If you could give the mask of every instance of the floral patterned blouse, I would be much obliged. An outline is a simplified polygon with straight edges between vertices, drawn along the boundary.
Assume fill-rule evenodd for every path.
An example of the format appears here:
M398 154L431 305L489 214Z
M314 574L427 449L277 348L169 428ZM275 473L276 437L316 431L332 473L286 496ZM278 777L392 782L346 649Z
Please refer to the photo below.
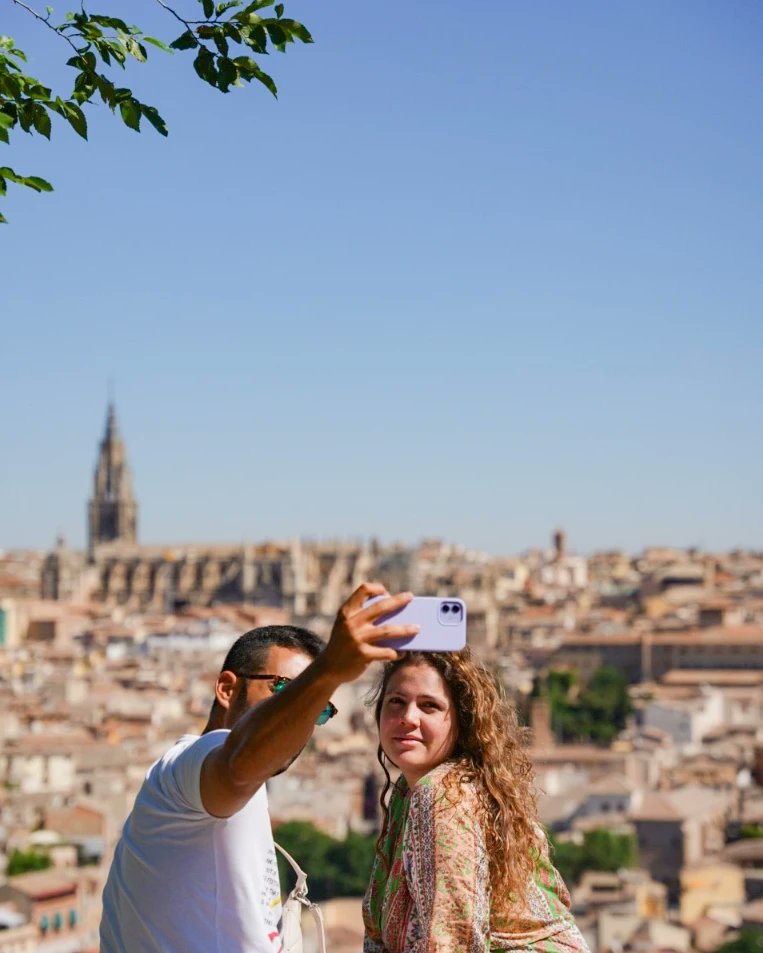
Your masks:
M493 951L538 951L542 953L590 953L571 915L569 894L564 882L549 860L546 846L539 857L522 908L515 911L510 919L496 917L491 912L488 860L483 832L477 818L477 799L474 784L461 783L461 795L454 805L446 796L443 780L454 764L447 762L433 770L410 789L401 777L393 789L389 810L389 827L381 849L388 863L387 871L376 856L363 906L365 928L364 953L489 953Z

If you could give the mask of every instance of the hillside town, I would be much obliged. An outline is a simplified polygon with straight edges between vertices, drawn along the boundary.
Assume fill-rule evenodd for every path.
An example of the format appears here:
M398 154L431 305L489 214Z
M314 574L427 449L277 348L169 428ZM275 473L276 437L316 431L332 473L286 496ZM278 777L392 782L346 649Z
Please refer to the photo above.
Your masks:
M561 529L553 532L548 546L500 558L437 539L416 542L269 540L239 545L141 544L125 446L110 406L96 466L85 551L72 549L60 538L50 552L0 550L0 953L96 953L102 887L117 837L149 765L183 733L201 730L210 708L214 679L226 650L238 635L261 624L292 622L327 637L337 608L358 583L370 579L423 595L462 597L468 608L468 643L501 683L523 717L536 774L540 814L571 892L576 919L594 953L653 950L706 953L763 930L763 551L714 552L656 546L637 553L610 551L578 556ZM308 749L289 771L269 782L268 795L275 826L303 821L341 842L350 833L373 837L379 821L375 725L366 702L376 671L336 693L338 716L316 732ZM322 901L332 953L358 952L363 944L359 897L335 896Z

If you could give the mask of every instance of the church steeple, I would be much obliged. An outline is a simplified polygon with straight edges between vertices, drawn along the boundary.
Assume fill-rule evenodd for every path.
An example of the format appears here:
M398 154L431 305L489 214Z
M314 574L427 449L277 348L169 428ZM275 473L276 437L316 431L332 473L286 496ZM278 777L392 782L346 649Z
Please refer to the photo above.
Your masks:
M98 544L112 541L137 542L137 504L133 495L131 475L127 462L124 444L118 430L114 404L111 400L108 407L105 431L99 447L99 454L94 476L94 491L88 507L88 551L91 558Z

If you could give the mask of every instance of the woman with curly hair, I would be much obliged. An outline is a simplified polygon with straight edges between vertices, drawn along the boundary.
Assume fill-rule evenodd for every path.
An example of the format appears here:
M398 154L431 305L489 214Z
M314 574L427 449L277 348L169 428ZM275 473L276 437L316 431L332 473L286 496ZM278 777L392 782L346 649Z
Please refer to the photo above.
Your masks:
M370 883L363 905L365 929L364 953L487 953L500 950L535 950L545 953L587 953L588 948L571 915L569 892L549 859L547 842L537 817L531 765L522 745L515 712L499 691L492 676L472 659L469 648L457 653L407 653L386 665L374 695L380 741L378 755L388 780L382 794L383 821ZM401 773L394 785L389 775L389 763Z

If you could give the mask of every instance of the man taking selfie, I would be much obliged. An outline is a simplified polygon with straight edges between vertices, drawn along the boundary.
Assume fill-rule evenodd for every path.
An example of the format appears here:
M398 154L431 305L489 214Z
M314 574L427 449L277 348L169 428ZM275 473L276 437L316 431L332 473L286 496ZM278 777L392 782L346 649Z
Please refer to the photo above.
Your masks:
M149 769L118 842L104 891L100 936L102 953L279 953L280 890L264 782L287 768L306 744L315 728L337 713L329 699L338 686L359 677L371 662L397 658L395 650L375 645L381 639L414 636L418 626L373 623L411 601L410 592L390 597L379 583L361 585L339 610L327 645L307 630L291 626L268 626L246 633L231 647L216 681L210 717L202 735L185 735ZM367 598L384 596L364 609Z

